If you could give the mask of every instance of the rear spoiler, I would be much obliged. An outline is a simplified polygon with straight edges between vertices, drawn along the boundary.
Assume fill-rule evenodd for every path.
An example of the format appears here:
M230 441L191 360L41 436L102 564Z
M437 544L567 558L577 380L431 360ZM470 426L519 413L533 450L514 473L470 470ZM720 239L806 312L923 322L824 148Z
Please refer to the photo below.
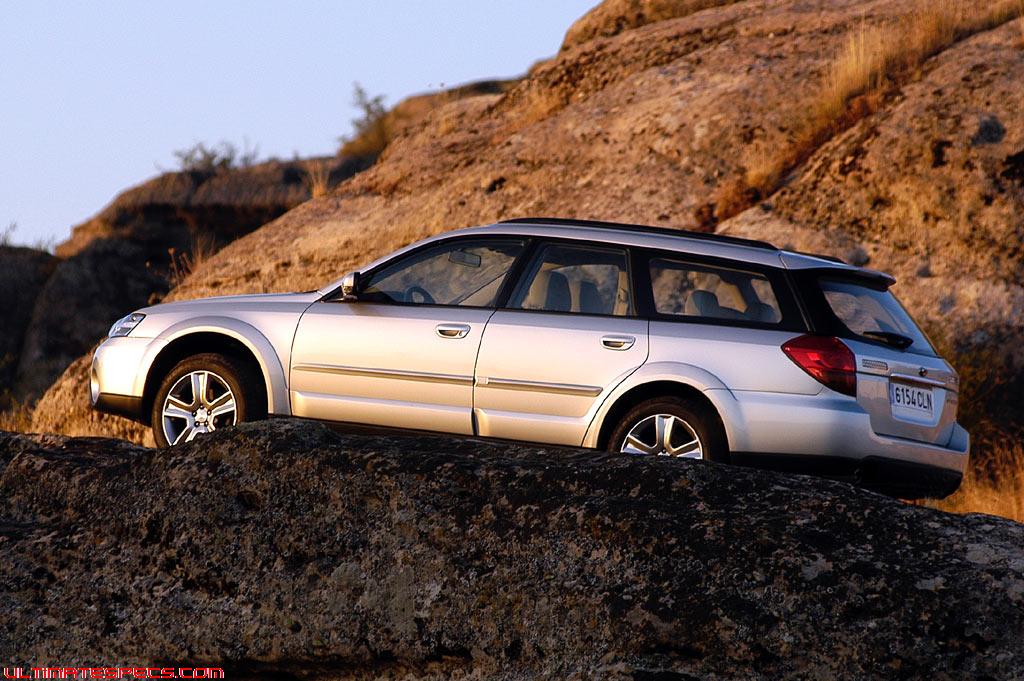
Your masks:
M846 280L865 285L870 287L884 290L889 288L897 282L896 278L889 274L877 270L849 266L845 267L832 267L810 268L800 271L815 276Z
M887 289L896 283L896 278L889 274L877 270L851 265L836 257L790 251L782 251L780 255L783 265L793 273L812 273L818 276L825 275L838 278L854 279L873 287Z

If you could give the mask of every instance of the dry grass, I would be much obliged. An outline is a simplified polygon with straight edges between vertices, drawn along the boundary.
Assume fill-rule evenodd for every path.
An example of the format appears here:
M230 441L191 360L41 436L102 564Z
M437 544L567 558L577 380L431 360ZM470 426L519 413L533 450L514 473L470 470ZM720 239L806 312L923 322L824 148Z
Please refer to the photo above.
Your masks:
M901 21L893 25L877 27L862 26L849 40L830 70L816 107L817 117L826 125L844 116L852 99L873 90L885 89L892 80L899 80L914 72L929 58L955 43L978 32L989 30L1020 16L1024 10L1024 3L1019 0L1002 0L979 5L951 0L919 0L913 11Z
M987 472L973 466L968 470L961 488L952 496L944 500L926 502L928 506L955 513L982 513L1004 517L1020 522L1024 522L1024 450L1020 443L1006 443L995 457L999 463L991 467Z
M9 401L3 410L0 410L0 431L17 432L30 432L32 424L32 409L30 405L16 401Z
M1023 18L1018 20L1018 27L1020 31L1019 47L1024 50L1024 0L1021 0L1019 7L1019 16Z
M724 183L715 194L714 220L719 222L735 215L776 191L788 175L826 141L877 110L890 91L917 75L926 60L957 42L977 33L994 28L1024 15L1024 0L996 0L980 6L961 0L919 0L913 10L899 22L880 26L868 26L865 21L850 37L826 73L823 82L812 90L808 100L799 110L806 113L806 119L793 123L797 132L793 143L769 156L748 160L744 174Z
M193 272L218 251L215 240L210 234L202 233L194 236L188 253L177 253L174 248L168 249L170 260L168 279L172 288L179 285Z
M326 195L330 188L329 183L330 173L326 164L321 161L315 161L310 163L307 167L305 182L312 198L318 198Z
M940 355L949 358L960 376L960 387L958 420L972 435L970 464L960 489L948 499L927 501L925 505L956 513L986 513L1024 522L1024 421L1017 406L1024 403L1024 382L1002 354L990 347L959 348L955 339L937 329L930 329L930 334Z

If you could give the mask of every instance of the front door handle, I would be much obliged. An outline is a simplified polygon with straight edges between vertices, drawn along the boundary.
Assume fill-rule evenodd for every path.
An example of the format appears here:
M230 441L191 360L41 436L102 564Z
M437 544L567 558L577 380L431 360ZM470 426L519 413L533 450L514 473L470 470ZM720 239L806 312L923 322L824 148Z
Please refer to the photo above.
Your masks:
M610 335L602 337L601 342L604 347L608 349L621 351L630 349L634 344L636 339L632 336L620 335Z
M449 339L457 339L466 337L472 328L466 324L444 323L436 326L436 332L439 337Z

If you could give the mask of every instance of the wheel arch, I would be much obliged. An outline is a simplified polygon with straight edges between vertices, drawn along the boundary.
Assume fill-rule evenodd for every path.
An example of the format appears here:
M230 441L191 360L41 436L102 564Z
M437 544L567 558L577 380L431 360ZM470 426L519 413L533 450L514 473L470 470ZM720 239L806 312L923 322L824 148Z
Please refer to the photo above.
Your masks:
M284 370L272 345L259 331L249 325L232 320L233 325L208 320L203 323L192 323L168 330L163 344L149 363L142 390L142 414L150 413L155 395L163 378L175 364L192 355L208 352L223 354L245 363L256 370L257 375L262 378L268 413L288 412L287 384Z
M705 407L717 420L728 445L732 440L723 413L727 413L718 402L724 396L731 396L731 392L717 377L700 368L680 363L657 363L641 368L609 395L593 420L582 445L605 450L612 433L619 421L628 411L641 402L658 397L677 397L693 400Z

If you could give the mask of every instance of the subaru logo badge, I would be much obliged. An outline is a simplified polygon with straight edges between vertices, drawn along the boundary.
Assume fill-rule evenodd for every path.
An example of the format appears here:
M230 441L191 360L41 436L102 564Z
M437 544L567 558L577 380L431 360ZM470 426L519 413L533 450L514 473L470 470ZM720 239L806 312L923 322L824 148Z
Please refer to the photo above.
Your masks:
M928 370L924 367L920 367L918 371L918 373L920 377L924 377L928 374Z

